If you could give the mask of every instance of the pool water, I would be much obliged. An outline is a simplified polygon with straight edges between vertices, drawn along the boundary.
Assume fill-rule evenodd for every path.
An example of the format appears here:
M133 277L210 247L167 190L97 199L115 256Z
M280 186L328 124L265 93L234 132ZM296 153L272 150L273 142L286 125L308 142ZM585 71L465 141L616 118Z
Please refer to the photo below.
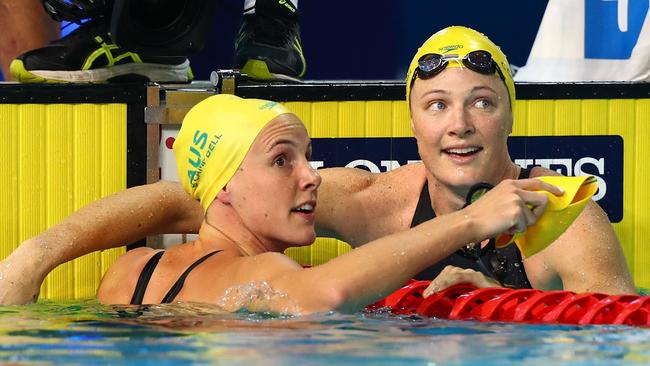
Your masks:
M103 306L94 301L80 302L44 302L34 305L0 307L0 364L25 365L59 364L164 365L192 364L237 365L428 365L610 365L614 364L639 365L650 363L650 329L621 326L560 326L450 321L417 317L401 317L382 312L347 315L332 313L301 317L278 316L255 313L226 314L211 306L194 304L157 305L144 307Z

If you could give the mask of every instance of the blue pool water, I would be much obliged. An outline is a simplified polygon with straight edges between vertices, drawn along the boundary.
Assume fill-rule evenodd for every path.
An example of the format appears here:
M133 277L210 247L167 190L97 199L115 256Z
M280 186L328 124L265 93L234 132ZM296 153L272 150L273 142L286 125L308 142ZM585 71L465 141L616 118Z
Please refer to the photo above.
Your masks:
M144 309L102 306L93 301L79 303L45 302L36 305L0 307L0 364L25 365L59 364L164 365L192 364L237 365L440 365L610 365L614 364L639 365L650 363L650 329L621 326L558 326L448 321L415 317L399 317L384 313L334 314L321 314L305 317L286 317L247 313L225 314L210 306L183 304L152 306Z

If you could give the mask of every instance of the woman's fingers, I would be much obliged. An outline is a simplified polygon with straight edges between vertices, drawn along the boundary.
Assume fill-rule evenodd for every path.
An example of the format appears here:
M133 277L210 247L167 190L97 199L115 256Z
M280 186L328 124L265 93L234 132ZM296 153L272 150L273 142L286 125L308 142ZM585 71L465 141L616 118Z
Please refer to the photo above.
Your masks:
M490 237L506 232L511 234L525 232L527 228L535 224L544 212L550 199L547 194L540 191L546 191L556 195L564 194L563 189L538 179L531 178L519 180L504 180L467 208L478 223L478 239Z
M473 285L479 288L494 287L500 287L500 284L496 281L484 275L480 272L470 269L463 269L455 266L447 265L436 278L432 280L429 286L422 294L426 298L432 294L457 284L466 283Z
M528 209L524 213L526 216L528 226L534 225L539 217L543 214L548 204L549 200L548 196L542 193L522 190L519 194Z
M512 182L516 182L517 186L528 191L546 191L551 193L557 196L561 196L564 194L564 190L560 187L551 184L535 178L531 178L527 179L516 180Z

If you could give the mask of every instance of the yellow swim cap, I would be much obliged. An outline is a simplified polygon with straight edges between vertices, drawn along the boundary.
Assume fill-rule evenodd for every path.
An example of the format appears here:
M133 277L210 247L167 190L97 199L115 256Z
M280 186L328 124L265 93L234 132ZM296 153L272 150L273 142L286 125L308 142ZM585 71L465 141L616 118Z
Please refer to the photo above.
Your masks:
M276 102L256 99L245 99L232 95L223 94L209 97L197 104L187 113L173 146L178 172L183 188L193 197L199 200L205 212L218 194L234 175L259 133L269 121L282 114L291 113L288 109Z
M432 35L418 50L411 62L408 71L406 81L406 100L410 111L410 103L411 81L414 73L418 65L418 60L425 54L456 55L454 58L461 59L471 52L480 50L489 52L499 68L504 77L505 85L509 94L511 107L514 107L515 95L515 87L508 61L501 49L483 34L469 28L461 26L450 26ZM451 62L445 67L461 67L464 65L459 62Z
M545 191L541 191L550 198L546 209L535 225L529 227L526 232L513 235L507 233L496 237L496 247L505 247L514 241L524 257L529 257L542 250L555 241L574 221L583 210L599 187L594 176L569 177L565 176L543 176L535 178L564 189L564 194L560 197Z

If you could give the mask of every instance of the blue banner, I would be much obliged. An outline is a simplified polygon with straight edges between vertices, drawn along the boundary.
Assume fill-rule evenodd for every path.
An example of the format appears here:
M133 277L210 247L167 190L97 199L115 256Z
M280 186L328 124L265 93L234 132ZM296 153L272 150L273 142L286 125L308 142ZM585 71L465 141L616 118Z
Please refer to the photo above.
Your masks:
M649 4L648 0L585 0L585 37L584 48L585 58L592 59L629 59L633 50L636 45L644 22L648 12ZM557 50L561 54L562 50Z
M564 175L593 175L598 179L599 189L594 198L607 213L611 222L621 222L623 214L623 139L619 136L537 136L533 137L509 137L508 144L511 158L521 167L541 166L554 170ZM409 163L420 162L415 138L313 138L313 147L312 166L317 168L336 167L353 167L360 168L376 173L389 171Z

